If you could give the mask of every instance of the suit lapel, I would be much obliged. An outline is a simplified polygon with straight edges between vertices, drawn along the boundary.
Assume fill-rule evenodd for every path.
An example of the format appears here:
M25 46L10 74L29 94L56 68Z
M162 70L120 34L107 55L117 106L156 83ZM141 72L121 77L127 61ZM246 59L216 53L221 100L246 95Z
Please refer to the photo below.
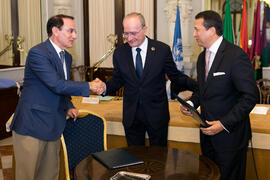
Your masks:
M145 63L143 71L142 81L144 78L144 76L145 78L150 70L151 65L152 61L156 58L154 58L155 54L155 47L153 45L152 40L148 38L148 43L146 56Z
M218 49L217 54L216 54L213 62L209 72L208 75L208 76L205 86L204 91L206 90L209 84L213 79L213 73L216 72L219 66L223 59L224 53L223 54L225 47L226 43L223 38L221 45L220 43L220 47Z
M142 81L147 75L147 74L150 70L151 64L154 58L155 54L155 47L153 45L152 40L148 38L148 44L147 49L145 62L143 70ZM137 80L140 80L137 75L136 70L134 64L132 53L132 51L131 47L127 44L126 48L128 49L124 52L127 52L126 57L127 57L128 67L129 68L132 75L136 77Z
M136 73L136 72L135 68L132 54L132 50L130 46L129 47L128 43L126 43L126 49L123 51L127 54L124 56L126 57L127 65L130 71L132 76L135 76L133 77L139 79Z
M61 78L65 79L65 77L62 62L61 64L61 60L53 46L49 40L49 38L46 42L48 49L50 53L53 58L56 65L56 70L59 74Z
M204 92L206 86L205 75L205 51L207 50L204 50L200 55L198 60L197 69L198 72L197 73L198 76L197 77L199 83L202 88L202 92Z

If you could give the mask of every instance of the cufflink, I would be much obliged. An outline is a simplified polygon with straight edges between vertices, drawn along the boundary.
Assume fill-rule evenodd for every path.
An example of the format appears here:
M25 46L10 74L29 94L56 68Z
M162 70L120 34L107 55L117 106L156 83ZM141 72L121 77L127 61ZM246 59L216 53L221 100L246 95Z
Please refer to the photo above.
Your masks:
M151 50L154 51L155 51L155 47L151 47Z

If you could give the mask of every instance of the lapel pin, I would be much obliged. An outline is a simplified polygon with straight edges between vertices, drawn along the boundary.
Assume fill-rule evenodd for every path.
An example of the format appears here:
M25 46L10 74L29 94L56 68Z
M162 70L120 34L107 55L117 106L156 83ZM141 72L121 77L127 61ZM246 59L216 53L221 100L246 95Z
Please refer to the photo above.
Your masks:
M151 47L151 50L154 51L155 51L155 47Z

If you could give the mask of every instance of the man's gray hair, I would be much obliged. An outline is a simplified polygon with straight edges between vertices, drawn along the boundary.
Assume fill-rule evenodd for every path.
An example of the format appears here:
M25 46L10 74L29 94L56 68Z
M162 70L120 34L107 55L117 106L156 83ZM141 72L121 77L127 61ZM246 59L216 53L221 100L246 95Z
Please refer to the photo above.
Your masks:
M136 12L132 12L132 13L127 14L124 19L123 22L126 18L130 17L135 16L139 17L140 23L141 21L141 26L144 27L145 25L145 20L144 16L140 13Z

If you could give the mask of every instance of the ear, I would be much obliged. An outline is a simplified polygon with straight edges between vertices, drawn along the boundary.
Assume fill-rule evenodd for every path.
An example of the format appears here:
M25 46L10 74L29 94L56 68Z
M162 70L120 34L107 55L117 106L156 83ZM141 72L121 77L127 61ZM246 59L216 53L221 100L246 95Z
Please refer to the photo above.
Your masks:
M215 35L217 35L215 27L211 27L210 29L212 34Z
M149 27L145 26L143 28L144 34L148 33L147 32L147 28Z
M57 36L59 31L59 29L58 28L54 26L52 29L52 31L53 35Z

